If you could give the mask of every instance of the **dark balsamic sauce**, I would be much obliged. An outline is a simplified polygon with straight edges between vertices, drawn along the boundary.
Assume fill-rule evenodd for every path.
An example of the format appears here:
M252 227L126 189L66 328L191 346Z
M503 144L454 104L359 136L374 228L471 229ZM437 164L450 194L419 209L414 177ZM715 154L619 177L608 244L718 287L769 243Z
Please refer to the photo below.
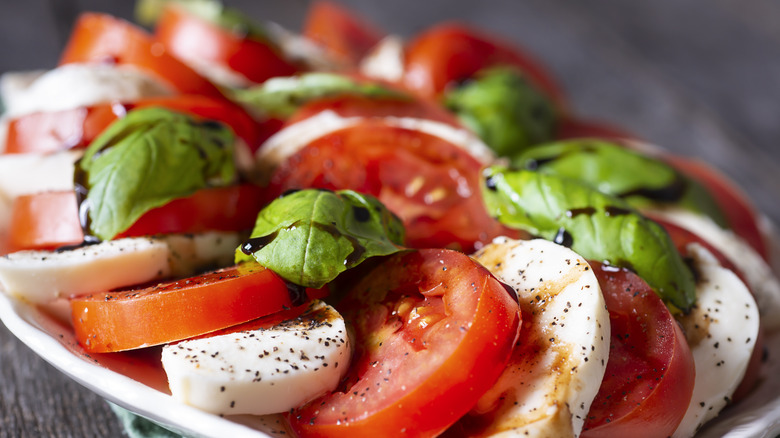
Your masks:
M574 218L581 215L592 215L596 213L596 209L593 207L584 207L580 208L576 208L572 209L566 211L566 216L569 218Z
M296 307L305 304L308 298L306 292L306 287L289 282L285 281L289 296L292 307Z
M573 236L567 231L562 227L557 231L557 233L553 240L554 243L567 247L571 247L573 244Z

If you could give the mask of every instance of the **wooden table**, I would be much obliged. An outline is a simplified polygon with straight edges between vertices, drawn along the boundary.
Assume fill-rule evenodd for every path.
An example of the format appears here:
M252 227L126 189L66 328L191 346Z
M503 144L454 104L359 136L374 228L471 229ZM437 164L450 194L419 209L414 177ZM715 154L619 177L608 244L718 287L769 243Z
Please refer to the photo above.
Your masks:
M353 0L346 2L384 28L408 36L442 19L462 19L523 44L547 65L565 86L575 112L592 118L610 121L648 140L685 154L702 157L731 175L775 222L780 222L780 46L780 4L771 0L650 0L635 2L612 0L569 1L561 0L495 0L485 1L407 0L381 3ZM54 370L0 326L0 437L58 437L121 436L121 427L104 401ZM132 13L131 1L24 0L4 2L0 22L0 72L36 68L51 68L55 63L75 17L80 10L103 10L129 18ZM302 1L266 2L231 1L254 17L272 19L295 30L308 4Z

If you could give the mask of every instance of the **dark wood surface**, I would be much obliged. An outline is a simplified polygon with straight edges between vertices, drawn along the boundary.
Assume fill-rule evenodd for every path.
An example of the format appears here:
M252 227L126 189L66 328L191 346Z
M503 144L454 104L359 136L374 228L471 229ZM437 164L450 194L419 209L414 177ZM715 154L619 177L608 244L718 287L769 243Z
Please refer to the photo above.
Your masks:
M408 36L439 20L454 19L469 21L524 45L549 67L565 87L576 112L588 117L612 122L645 139L681 153L706 159L734 178L775 222L780 221L780 27L780 3L770 0L646 0L642 1L598 0L579 2L560 0L499 0L481 1L411 0L376 2L353 0L346 2L386 30ZM47 365L0 325L0 437L120 437L121 428L104 401ZM0 72L54 66L76 15L83 10L107 11L129 18L132 13L132 1L64 0L2 0L0 19ZM258 18L267 18L294 29L298 29L307 1L270 1L228 1Z

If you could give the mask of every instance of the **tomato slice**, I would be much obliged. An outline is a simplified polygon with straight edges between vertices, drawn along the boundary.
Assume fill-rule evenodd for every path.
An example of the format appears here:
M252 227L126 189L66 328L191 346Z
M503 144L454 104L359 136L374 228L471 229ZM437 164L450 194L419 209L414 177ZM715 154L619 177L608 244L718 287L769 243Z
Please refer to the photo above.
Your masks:
M72 321L78 342L89 352L109 352L126 350L167 343L200 335L233 326L303 304L308 298L304 289L287 283L273 272L255 263L246 263L193 277L164 283L136 290L106 292L71 299Z
M610 353L604 378L598 393L590 408L581 437L585 438L625 436L638 437L662 437L671 436L681 421L689 405L693 390L695 371L693 358L684 334L661 300L643 280L626 269L610 267L590 261L591 266L598 279L610 315L611 333Z
M225 98L216 86L167 52L164 46L142 29L128 22L106 14L94 13L84 13L78 19L60 60L60 65L69 63L100 62L134 66L158 78L181 93L192 94L201 94L216 98Z
M163 97L142 99L132 103L120 103L116 102L59 111L34 113L10 120L5 153L52 152L65 149L86 147L107 127L116 120L125 116L127 112L135 108L160 107L188 114L196 118L219 121L228 125L254 152L270 133L263 135L263 125L257 123L240 107L225 100L199 95L180 95Z
M527 75L529 79L561 107L565 107L563 95L560 88L538 62L519 48L493 37L456 23L446 23L435 26L419 35L409 43L406 49L405 70L402 83L408 88L428 97L438 96L451 84L471 78L475 73L484 68L502 65L515 67Z
M313 401L288 415L292 426L303 437L370 437L380 431L387 437L413 433L416 437L435 436L466 413L502 372L518 334L520 319L516 296L510 292L483 267L462 253L439 248L395 254L369 272L352 288L338 307L344 317L354 325L356 352L345 382L340 390Z
M770 261L768 243L760 229L756 210L749 200L747 195L726 177L710 166L698 160L670 155L664 157L668 162L685 174L703 184L714 198L727 220L733 231L752 247L768 262Z
M322 188L335 190L350 189L374 195L403 220L407 231L407 245L418 248L447 247L469 251L486 243L500 235L516 236L518 232L505 227L488 215L483 203L479 184L481 165L464 150L442 139L417 131L386 125L380 120L367 120L359 124L331 133L313 141L282 164L272 176L270 193L277 195L289 189Z
M306 17L302 32L304 36L325 48L331 55L345 65L353 67L357 66L361 59L384 37L384 33L380 31L372 24L362 17L334 2L320 0L312 4Z
M175 233L194 233L208 231L237 231L251 229L254 224L257 214L262 207L264 197L261 189L252 185L244 184L236 186L202 189L185 198L176 199L163 206L151 210L146 213L127 230L116 238ZM10 246L12 250L31 249L50 249L83 242L83 234L78 217L76 197L73 191L62 191L19 196L14 202L10 226Z
M293 75L300 69L285 59L280 49L269 42L241 35L199 17L175 5L170 5L164 9L155 29L155 38L172 54L182 60L195 59L205 63L216 63L242 75L251 82L260 83L271 77Z

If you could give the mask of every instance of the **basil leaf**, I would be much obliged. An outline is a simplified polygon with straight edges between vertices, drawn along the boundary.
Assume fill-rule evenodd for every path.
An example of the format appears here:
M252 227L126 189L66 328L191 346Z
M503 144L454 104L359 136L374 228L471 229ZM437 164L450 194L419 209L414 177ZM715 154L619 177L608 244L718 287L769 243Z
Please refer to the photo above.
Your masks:
M100 239L109 240L128 228L147 211L211 185L223 186L233 182L236 176L233 155L234 136L231 130L223 125L215 122L197 122L189 116L159 108L147 108L133 111L107 128L105 132L92 142L77 165L75 176L77 186L83 186L87 191L85 201L89 211L89 232Z
M269 32L260 24L256 22L239 10L227 7L220 0L141 0L136 3L135 12L136 19L143 25L151 26L156 24L166 7L181 7L191 14L236 34L267 42L273 41Z
M293 192L275 200L260 212L250 239L236 251L236 263L252 258L290 282L303 286L317 288L333 280L343 271L357 265L369 257L392 254L399 251L404 238L404 229L400 220L374 197L347 190L335 192L324 190L310 189Z
M536 146L513 157L512 162L514 166L563 176L583 181L605 193L622 198L638 209L655 205L676 205L697 213L707 215L722 227L727 228L726 219L714 199L703 186L682 174L661 160L646 156L612 142L597 140L571 140Z
M476 76L459 87L451 90L444 95L444 105L456 114L462 122L474 132L500 156L510 156L519 152L532 145L552 139L557 120L556 110L550 99L538 90L518 70L507 68L492 68L478 72Z
M374 83L362 83L343 75L332 73L314 72L292 77L282 77L272 78L259 85L244 89L233 89L231 98L253 112L265 117L272 117L284 119L289 117L299 108L308 102L321 98L346 95L355 95L371 97L406 97L401 93Z
M693 275L682 259L666 231L658 224L644 217L622 200L605 194L582 182L554 175L524 170L512 171L499 167L492 167L485 170L484 200L490 214L506 225L524 230L532 234L570 247L585 258L602 261L632 270L642 277L671 308L687 311L695 302L695 285Z

